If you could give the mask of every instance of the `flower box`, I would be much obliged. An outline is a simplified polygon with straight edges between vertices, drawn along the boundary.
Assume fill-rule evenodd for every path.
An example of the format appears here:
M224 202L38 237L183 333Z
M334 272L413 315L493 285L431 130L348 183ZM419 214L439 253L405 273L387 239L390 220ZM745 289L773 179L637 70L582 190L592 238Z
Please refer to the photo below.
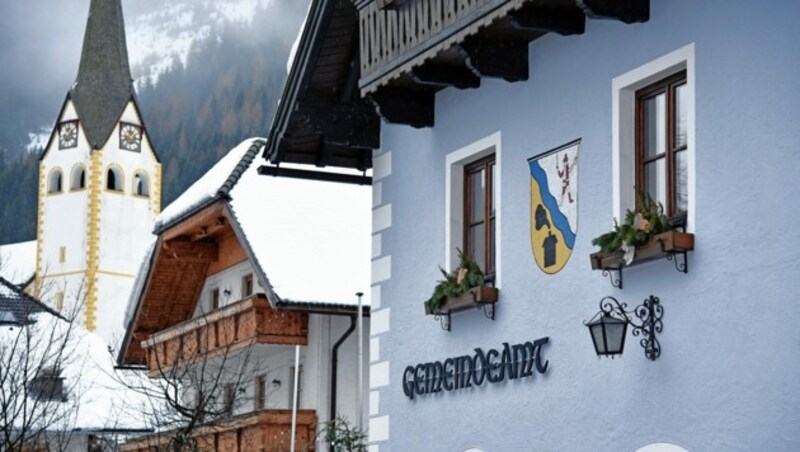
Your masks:
M497 303L499 296L499 291L496 287L483 286L479 286L471 289L459 296L449 298L440 306L433 310L429 307L427 303L424 303L426 315L444 315L472 308L476 308L482 305Z
M627 267L657 259L694 250L694 234L674 230L652 236L645 244L637 246L633 260ZM623 255L625 254L621 250L611 253L598 252L590 254L590 259L593 270L615 270L626 266Z

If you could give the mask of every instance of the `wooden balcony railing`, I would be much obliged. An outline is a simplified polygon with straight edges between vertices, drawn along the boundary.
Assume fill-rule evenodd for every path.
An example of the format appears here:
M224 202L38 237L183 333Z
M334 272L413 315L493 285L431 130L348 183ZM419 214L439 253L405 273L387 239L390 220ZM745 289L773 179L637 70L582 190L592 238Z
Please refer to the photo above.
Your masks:
M213 424L202 426L190 434L197 444L199 451L254 452L284 452L290 450L291 424L292 410L263 410L219 421ZM297 414L296 450L315 450L315 436L317 420L315 410L299 410ZM154 450L169 450L170 440L175 436L168 432L137 438L127 442L120 448L124 452L150 452Z
M199 360L225 354L255 344L307 345L308 315L303 313L279 311L272 309L263 294L258 294L211 312L203 316L180 323L166 330L156 333L143 343L147 358L147 367L151 377L157 377L166 370L178 365L190 364Z
M363 95L373 92L381 85L409 71L440 52L462 41L467 36L474 34L482 27L518 8L528 0L409 0L388 2L384 0L362 0L357 3L359 11L361 77L360 84Z

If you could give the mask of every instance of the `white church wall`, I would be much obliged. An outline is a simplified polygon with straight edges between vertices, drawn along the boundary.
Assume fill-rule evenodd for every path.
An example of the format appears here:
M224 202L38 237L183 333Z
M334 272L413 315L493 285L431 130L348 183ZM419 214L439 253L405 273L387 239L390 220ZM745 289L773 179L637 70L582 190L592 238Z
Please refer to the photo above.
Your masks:
M91 151L82 125L79 121L77 147L59 150L58 129L40 166L40 199L37 273L41 279L42 299L52 306L69 312L75 303L80 303L85 314L79 317L88 329L95 330L111 343L120 335L124 307L139 263L151 239L152 226L160 207L160 166L145 135L140 152L121 150L119 144L119 123L113 130L102 150ZM122 177L121 192L106 190L107 172L110 167L116 167ZM133 182L136 172L145 174L148 184L148 196L136 196ZM48 177L54 169L61 170L61 191L48 194ZM69 100L56 124L79 119L73 103ZM135 106L131 101L123 114L122 121L141 125ZM73 187L73 170L79 165L85 169L84 188ZM95 281L89 281L85 272L93 267L97 270Z
M71 174L76 165L83 164L89 160L90 151L83 129L79 125L77 144L75 148L59 149L58 129L55 134L40 165L39 211L37 241L37 274L41 279L42 299L52 307L68 311L61 301L73 302L79 297L78 290L84 279L81 273L86 270L86 243L88 200L88 191L84 189L71 189ZM49 194L47 183L49 177L55 169L62 171L61 191ZM78 119L72 102L68 100L61 117L57 120L57 125L63 122Z

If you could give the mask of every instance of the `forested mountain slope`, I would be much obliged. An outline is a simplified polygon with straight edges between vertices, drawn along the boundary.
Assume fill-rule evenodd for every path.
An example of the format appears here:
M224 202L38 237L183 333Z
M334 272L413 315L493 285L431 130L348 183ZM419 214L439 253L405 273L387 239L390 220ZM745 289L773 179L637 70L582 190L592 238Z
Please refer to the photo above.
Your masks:
M209 168L228 150L247 137L266 135L281 93L286 74L286 63L290 49L306 12L307 2L294 0L276 0L266 8L259 9L249 24L228 27L214 38L195 43L184 67L180 65L161 75L155 85L140 84L138 99L146 126L163 164L163 206L167 205ZM35 239L39 151L33 152L3 150L0 145L0 244ZM61 99L53 99L54 117L61 104ZM144 74L147 68L138 68ZM276 13L282 17L275 21Z

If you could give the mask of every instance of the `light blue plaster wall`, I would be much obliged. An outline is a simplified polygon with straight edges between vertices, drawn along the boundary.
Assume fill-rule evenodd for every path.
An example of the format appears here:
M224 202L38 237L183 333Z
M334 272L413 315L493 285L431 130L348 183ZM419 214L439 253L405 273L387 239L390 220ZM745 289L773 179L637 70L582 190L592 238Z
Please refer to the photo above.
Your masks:
M391 385L380 390L381 414L390 414L390 441L380 444L380 451L451 451L480 446L486 451L543 450L632 450L650 442L671 442L692 450L800 450L800 155L800 49L800 2L653 0L650 22L632 25L589 19L585 35L569 37L549 35L531 44L531 80L514 84L484 78L480 90L445 90L436 97L436 127L422 130L383 124L383 149L393 151L393 172L383 183L383 201L392 204L393 227L383 232L383 253L392 255L392 278L382 285L382 306L391 308L391 331L381 336L381 359L391 361ZM612 214L611 121L611 79L692 42L696 53L696 251L690 254L688 275L676 272L671 262L660 261L626 270L624 290L615 289L597 272L590 270L591 239L610 228ZM430 295L445 253L445 155L497 131L502 132L502 288L494 323L473 311L453 315L453 332L447 333L423 313L423 301ZM564 271L548 277L537 268L530 251L529 172L525 159L581 136L579 228L574 252ZM544 354L551 361L547 375L408 400L402 393L401 378L405 366L471 353L474 347L497 348L503 342L517 343L545 336L552 338ZM650 363L630 334L624 358L597 360L584 321L595 314L600 297L611 294L634 306L651 293L660 297L665 310L661 359Z

